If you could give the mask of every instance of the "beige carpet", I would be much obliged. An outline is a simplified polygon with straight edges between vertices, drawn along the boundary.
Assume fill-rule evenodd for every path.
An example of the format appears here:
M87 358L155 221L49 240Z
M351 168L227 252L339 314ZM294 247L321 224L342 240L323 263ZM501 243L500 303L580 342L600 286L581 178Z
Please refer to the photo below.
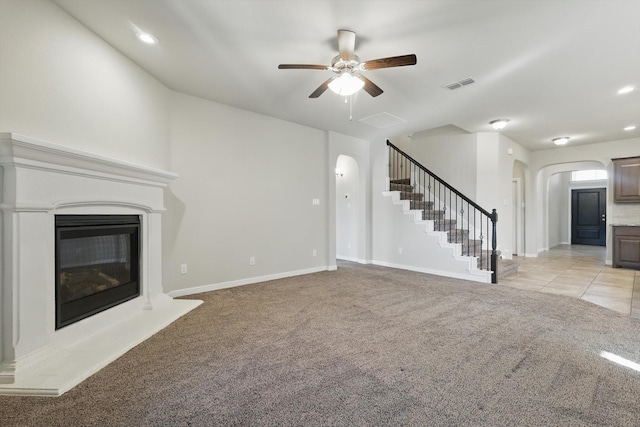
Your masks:
M338 271L320 273L197 295L204 304L59 398L0 397L0 426L136 426L293 425L536 426L640 426L640 373L601 358L603 350L640 364L640 321L580 300L379 267L340 262Z

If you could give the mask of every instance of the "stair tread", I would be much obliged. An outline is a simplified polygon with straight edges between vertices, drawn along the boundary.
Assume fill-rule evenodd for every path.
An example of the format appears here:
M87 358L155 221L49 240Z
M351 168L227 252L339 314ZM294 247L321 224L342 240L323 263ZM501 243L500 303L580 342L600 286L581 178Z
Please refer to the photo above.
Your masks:
M409 192L413 191L413 186L409 184L390 183L390 191L409 191Z
M407 192L401 191L400 198L402 200L409 200L422 201L424 195L423 193Z

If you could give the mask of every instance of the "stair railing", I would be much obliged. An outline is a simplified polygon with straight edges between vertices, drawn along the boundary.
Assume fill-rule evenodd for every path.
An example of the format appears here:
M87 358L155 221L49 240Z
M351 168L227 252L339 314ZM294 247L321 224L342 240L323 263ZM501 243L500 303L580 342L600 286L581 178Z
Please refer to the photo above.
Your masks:
M498 216L495 208L490 213L405 153L389 141L386 142L389 149L389 175L390 183L406 183L413 186L413 195L405 196L410 200L411 208L422 210L422 220L434 220L434 231L447 231L449 242L462 244L462 255L476 257L479 269L492 272L491 281L497 283L497 267L498 260L496 227ZM422 199L413 196L418 193L424 194Z

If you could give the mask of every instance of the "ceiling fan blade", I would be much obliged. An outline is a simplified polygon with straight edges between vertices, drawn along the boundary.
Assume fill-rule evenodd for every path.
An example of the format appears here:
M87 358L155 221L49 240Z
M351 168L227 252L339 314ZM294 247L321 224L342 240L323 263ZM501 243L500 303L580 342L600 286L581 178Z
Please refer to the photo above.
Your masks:
M329 83L335 79L337 77L331 77L319 86L309 97L310 98L317 98L325 92L328 88Z
M374 97L378 96L383 93L383 90L370 80L364 76L360 75L358 75L358 79L359 78L365 82L363 89L370 95Z
M340 58L344 61L351 61L353 58L355 47L355 40L356 36L355 32L350 31L346 30L338 30L338 47Z
M310 69L323 70L327 70L330 68L327 66L323 65L301 64L280 64L277 69Z
M405 55L393 57L383 58L374 60L366 61L362 63L364 70L373 70L377 69L394 67L414 65L417 63L417 58L415 54L411 54L409 55Z

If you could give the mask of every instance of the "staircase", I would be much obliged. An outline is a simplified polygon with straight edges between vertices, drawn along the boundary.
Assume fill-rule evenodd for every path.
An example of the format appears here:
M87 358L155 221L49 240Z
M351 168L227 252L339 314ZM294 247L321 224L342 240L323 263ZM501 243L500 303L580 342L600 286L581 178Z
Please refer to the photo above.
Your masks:
M409 200L409 210L422 210L422 220L433 220L433 231L447 232L447 242L461 244L461 255L466 256L477 257L478 268L481 268L481 254L487 251L483 251L481 240L473 239L469 239L469 229L456 228L457 223L457 219L445 219L445 211L434 209L435 201L424 201L424 193L414 191L414 186L410 184L411 178L403 178L389 181L389 191L395 191L400 192L400 200ZM516 273L519 265L516 261L499 258L501 252L497 250L498 258L498 267L497 278L500 279Z
M400 200L410 200L410 210L422 210L422 220L431 220L434 222L433 227L434 231L442 231L448 233L448 241L451 243L462 243L462 255L469 256L474 256L479 255L482 250L482 241L469 238L469 229L456 228L457 219L445 219L445 210L434 210L434 201L424 201L424 193L414 192L414 186L410 184L410 178L391 180L389 191L400 191Z
M448 184L392 144L387 141L389 148L389 179L388 190L396 204L402 204L404 213L415 215L416 221L427 223L427 232L446 236L445 246L456 248L454 256L473 260L468 270L470 274L479 271L491 273L491 283L497 283L498 279L517 272L518 263L510 260L500 260L500 254L497 250L496 224L498 218L495 208L491 214Z

